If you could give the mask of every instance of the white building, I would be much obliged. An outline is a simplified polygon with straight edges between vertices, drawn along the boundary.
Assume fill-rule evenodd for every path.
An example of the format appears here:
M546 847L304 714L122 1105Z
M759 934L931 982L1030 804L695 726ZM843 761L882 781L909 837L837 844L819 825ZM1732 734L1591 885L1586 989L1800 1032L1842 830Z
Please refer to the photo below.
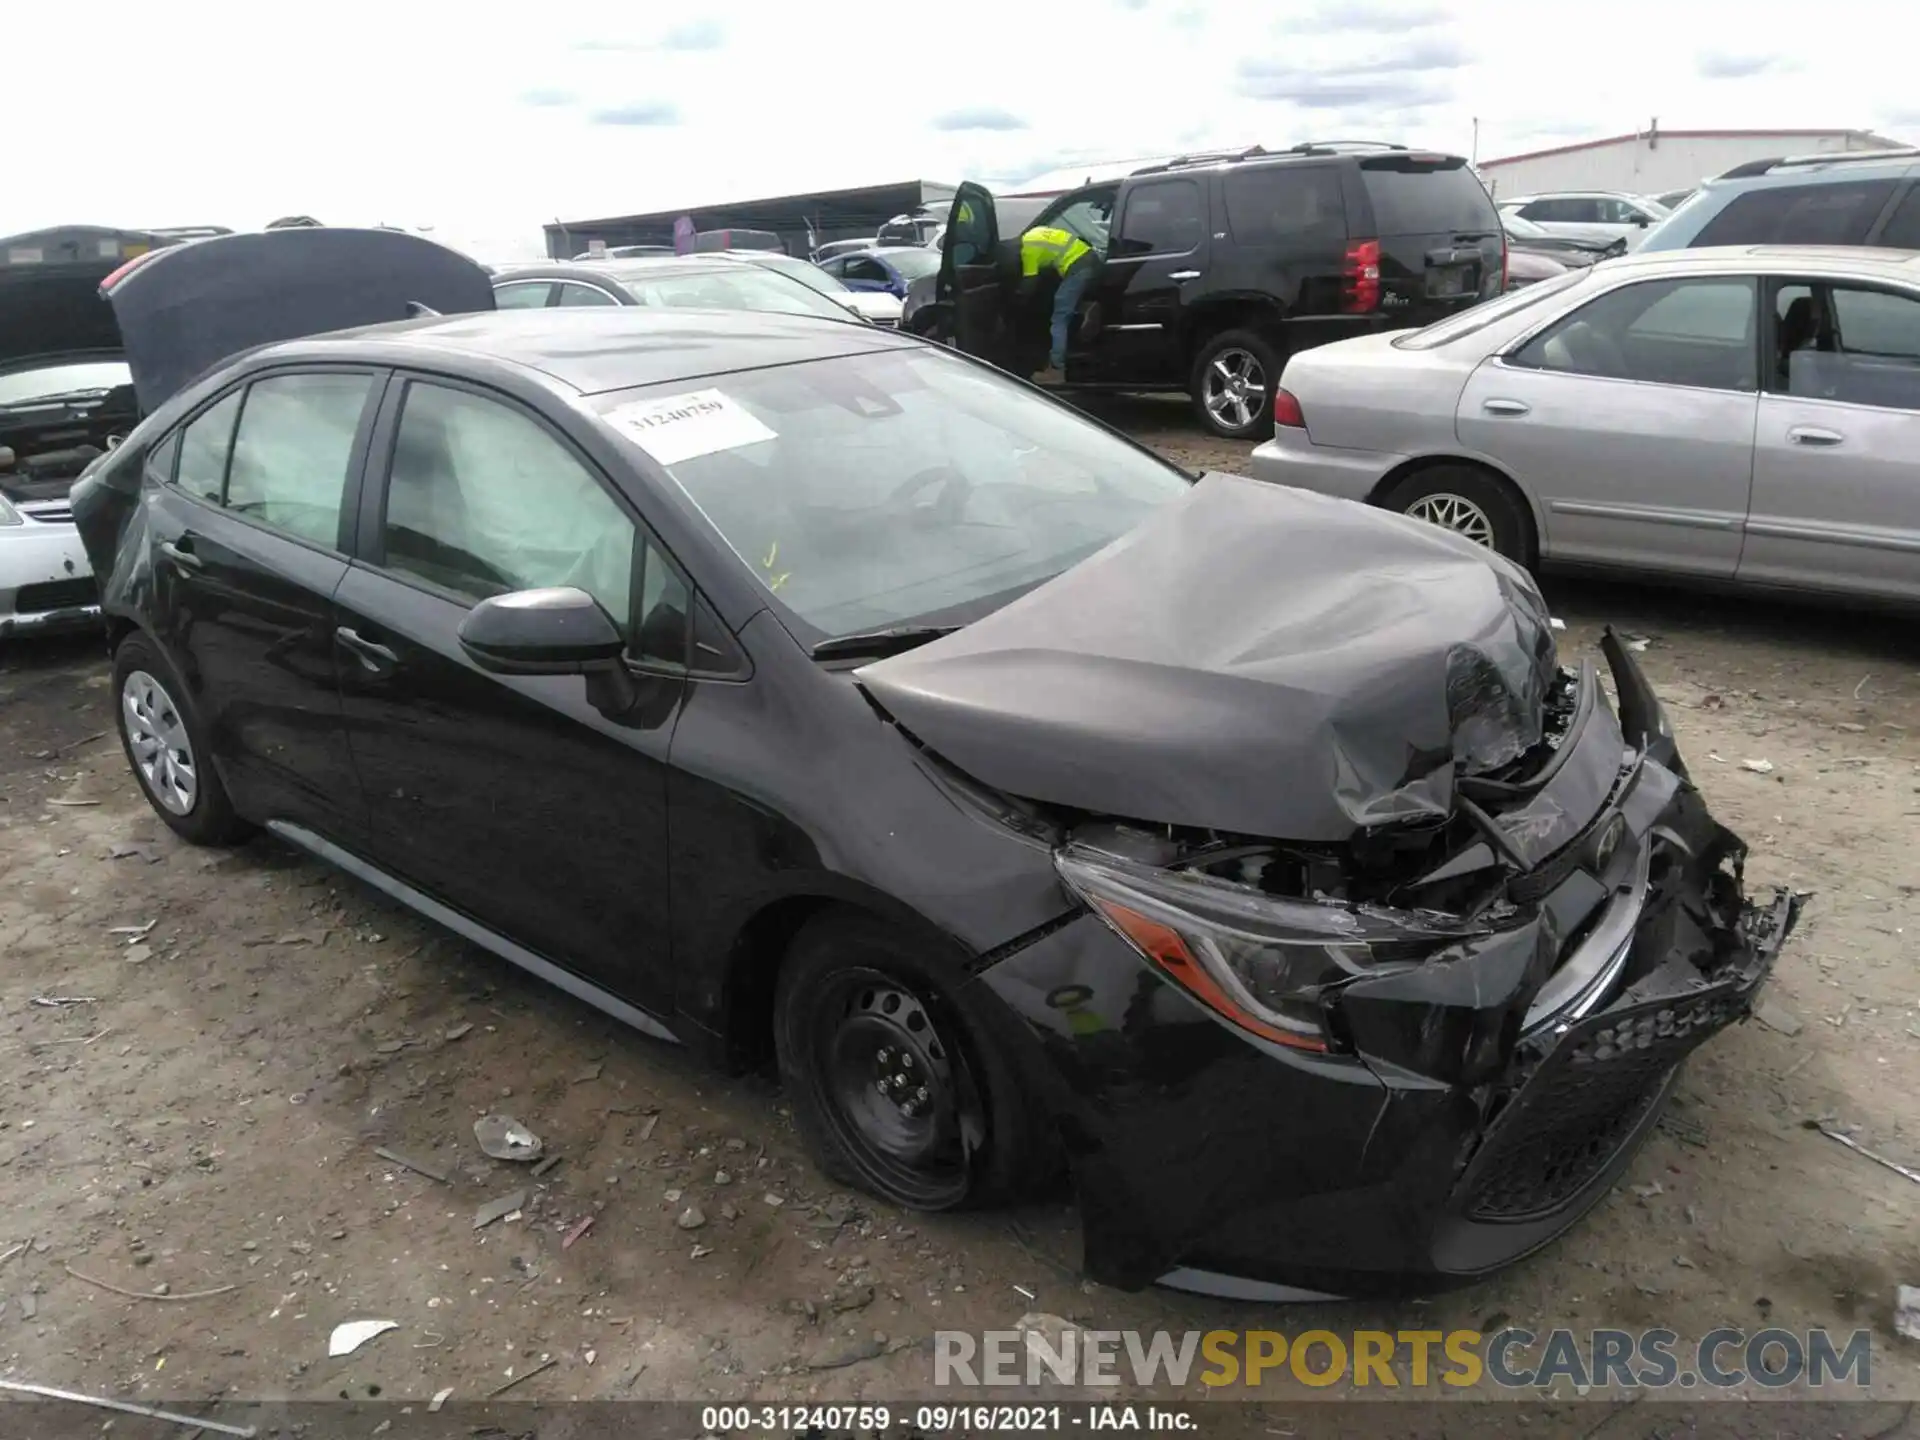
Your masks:
M1671 191L1688 189L1743 162L1792 155L1900 148L1903 143L1862 130L1660 130L1656 125L1644 132L1570 144L1481 162L1477 167L1497 199L1532 193L1568 190L1605 190L1656 196Z

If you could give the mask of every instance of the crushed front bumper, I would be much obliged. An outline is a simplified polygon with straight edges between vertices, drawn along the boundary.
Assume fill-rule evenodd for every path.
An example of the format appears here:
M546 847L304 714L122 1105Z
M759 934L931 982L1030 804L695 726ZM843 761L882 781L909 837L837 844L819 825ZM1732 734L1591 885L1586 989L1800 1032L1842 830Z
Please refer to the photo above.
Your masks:
M1271 1044L1222 1022L1157 973L1100 922L1088 915L991 967L979 979L1015 1012L1027 1071L1058 1117L1081 1199L1087 1273L1124 1289L1153 1283L1255 1299L1398 1294L1446 1288L1514 1262L1562 1233L1607 1192L1657 1121L1686 1056L1713 1034L1746 1016L1799 912L1800 898L1783 892L1754 905L1742 895L1740 842L1714 821L1685 776L1656 703L1629 658L1611 653L1622 714L1595 731L1591 744L1621 757L1623 728L1636 739L1621 782L1572 844L1536 860L1536 894L1518 922L1421 967L1354 983L1341 999L1352 1053L1320 1056ZM1578 756L1560 785L1583 784Z

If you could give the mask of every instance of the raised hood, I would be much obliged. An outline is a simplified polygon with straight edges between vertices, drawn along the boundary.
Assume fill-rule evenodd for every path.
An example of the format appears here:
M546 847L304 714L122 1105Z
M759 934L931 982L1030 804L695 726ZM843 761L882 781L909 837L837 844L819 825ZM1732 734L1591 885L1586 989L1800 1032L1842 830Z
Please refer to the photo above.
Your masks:
M319 227L286 229L216 237L155 252L101 287L115 312L142 409L149 413L202 372L240 352L267 343L407 318L414 303L444 314L494 309L490 278L484 267L448 247L407 232Z
M43 359L120 352L121 340L111 308L99 298L99 284L126 260L168 242L151 234L91 226L69 226L0 238L0 370Z
M1013 795L1108 816L1306 842L1339 842L1370 826L1450 815L1456 773L1485 773L1510 763L1541 740L1544 698L1556 669L1549 616L1532 585L1518 569L1443 529L1332 498L1228 475L1211 474L1128 536L1013 603L949 636L858 670L857 681L909 734L976 779Z

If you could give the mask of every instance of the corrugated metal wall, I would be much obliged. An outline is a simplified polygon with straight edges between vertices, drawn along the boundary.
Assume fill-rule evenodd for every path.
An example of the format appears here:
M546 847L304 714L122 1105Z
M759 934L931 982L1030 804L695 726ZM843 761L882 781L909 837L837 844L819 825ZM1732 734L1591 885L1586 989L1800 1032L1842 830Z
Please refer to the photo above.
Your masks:
M1742 162L1782 155L1879 148L1864 134L1784 132L1762 135L1695 137L1677 134L1646 137L1508 162L1483 162L1479 167L1498 199L1535 192L1596 189L1652 195L1693 186Z

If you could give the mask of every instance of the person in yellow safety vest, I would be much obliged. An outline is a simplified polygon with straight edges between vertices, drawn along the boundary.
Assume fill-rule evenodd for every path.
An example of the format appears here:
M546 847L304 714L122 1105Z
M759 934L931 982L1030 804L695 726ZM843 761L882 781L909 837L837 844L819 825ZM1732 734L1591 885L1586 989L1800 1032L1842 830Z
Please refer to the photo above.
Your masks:
M1020 244L1022 283L1034 282L1044 271L1051 269L1060 277L1052 309L1048 368L1035 378L1039 384L1059 384L1064 378L1068 324L1100 264L1100 252L1069 230L1048 226L1035 226L1022 234Z

